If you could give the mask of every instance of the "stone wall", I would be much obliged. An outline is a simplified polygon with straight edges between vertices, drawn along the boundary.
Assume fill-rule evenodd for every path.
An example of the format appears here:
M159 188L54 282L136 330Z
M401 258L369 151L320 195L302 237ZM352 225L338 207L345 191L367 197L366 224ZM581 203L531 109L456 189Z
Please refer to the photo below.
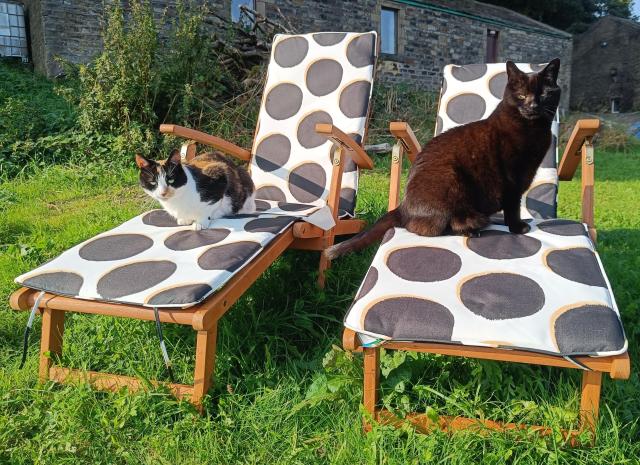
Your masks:
M571 107L579 110L597 112L611 110L611 98L618 98L620 111L640 110L640 24L627 20L611 17L605 17L575 39L575 47L573 59L573 71Z
M278 17L278 11L285 15L297 31L306 32L350 30L355 31L380 30L380 10L383 5L398 11L398 54L381 57L378 75L379 81L396 84L406 84L430 91L439 91L442 67L449 63L467 64L485 62L487 28L499 30L498 61L543 62L558 56L562 61L561 78L563 89L562 107L568 107L571 66L572 40L570 36L506 10L509 17L498 26L489 18L469 17L423 6L411 6L400 1L384 0L256 0L256 8L270 17ZM56 75L60 69L52 58L59 56L72 62L86 62L100 50L103 3L99 1L83 0L24 0L31 23L31 41L36 69L50 76ZM485 13L493 7L468 0L449 1L435 0L430 5L460 6L469 11L478 10ZM229 16L231 0L204 0L214 8L218 14ZM151 0L159 19L166 7L174 4L174 0Z

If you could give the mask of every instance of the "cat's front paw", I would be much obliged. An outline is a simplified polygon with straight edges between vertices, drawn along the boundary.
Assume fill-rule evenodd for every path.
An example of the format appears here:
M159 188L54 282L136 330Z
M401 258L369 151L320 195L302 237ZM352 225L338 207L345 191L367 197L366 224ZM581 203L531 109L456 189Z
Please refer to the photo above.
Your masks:
M193 223L193 221L189 219L181 219L179 218L176 220L178 225L183 226L189 225Z
M205 221L207 222L203 222L197 221L193 222L193 229L196 231L200 231L209 227L209 220Z
M509 230L511 233L518 234L525 234L529 232L531 228L530 228L529 224L523 221L519 221L519 222L512 224L509 225Z

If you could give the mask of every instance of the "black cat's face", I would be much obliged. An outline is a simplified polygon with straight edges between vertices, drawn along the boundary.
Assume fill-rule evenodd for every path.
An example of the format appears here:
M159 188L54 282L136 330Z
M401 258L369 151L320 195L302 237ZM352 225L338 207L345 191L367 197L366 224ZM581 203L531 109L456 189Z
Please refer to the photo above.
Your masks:
M187 177L183 168L179 151L174 150L166 161L158 162L146 158L140 155L136 155L136 164L140 169L139 182L143 189L152 197L160 201L166 201L172 198L180 188L187 184Z
M550 62L540 72L528 74L518 69L512 61L507 61L507 70L508 80L503 99L509 104L517 108L521 116L526 119L533 120L541 118L552 120L557 110L560 100L561 90L557 83L560 61L556 58Z

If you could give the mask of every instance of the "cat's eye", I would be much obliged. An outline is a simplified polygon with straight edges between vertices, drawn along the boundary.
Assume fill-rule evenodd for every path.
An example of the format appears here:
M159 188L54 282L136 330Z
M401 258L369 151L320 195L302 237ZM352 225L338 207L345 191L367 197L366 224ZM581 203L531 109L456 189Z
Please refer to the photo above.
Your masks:
M169 179L168 178L167 183L172 185L173 183L174 185L174 179Z
M157 184L157 182L153 181L149 182L149 185L154 186L158 185Z
M522 94L521 94L517 96L519 98L517 99L524 100L525 100L526 96Z

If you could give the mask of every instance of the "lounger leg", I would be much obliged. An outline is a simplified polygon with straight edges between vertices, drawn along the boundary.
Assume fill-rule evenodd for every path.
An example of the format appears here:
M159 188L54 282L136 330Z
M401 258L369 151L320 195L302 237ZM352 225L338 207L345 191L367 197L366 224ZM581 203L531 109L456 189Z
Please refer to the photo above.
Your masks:
M43 309L39 371L39 381L44 384L49 378L49 370L53 363L53 359L54 355L61 356L62 352L62 348L64 327L64 311L47 308ZM48 353L50 356L45 355Z
M598 417L602 378L602 372L583 371L580 411L580 429L588 428L593 432L595 438L595 429Z
M197 331L196 356L194 376L194 388L191 402L197 406L200 406L204 396L208 391L212 384L212 378L215 366L217 330L217 324L206 331Z
M379 348L364 348L364 382L363 403L365 408L371 415L376 420L376 406L378 402L379 394L379 377L380 371L379 367L380 355ZM365 420L364 425L365 431L369 431L372 427Z
M329 269L331 265L331 261L325 257L323 251L321 251L319 267L319 271L317 284L320 289L324 289L326 280L325 272ZM331 235L325 239L325 248L331 247L335 241L335 236Z

